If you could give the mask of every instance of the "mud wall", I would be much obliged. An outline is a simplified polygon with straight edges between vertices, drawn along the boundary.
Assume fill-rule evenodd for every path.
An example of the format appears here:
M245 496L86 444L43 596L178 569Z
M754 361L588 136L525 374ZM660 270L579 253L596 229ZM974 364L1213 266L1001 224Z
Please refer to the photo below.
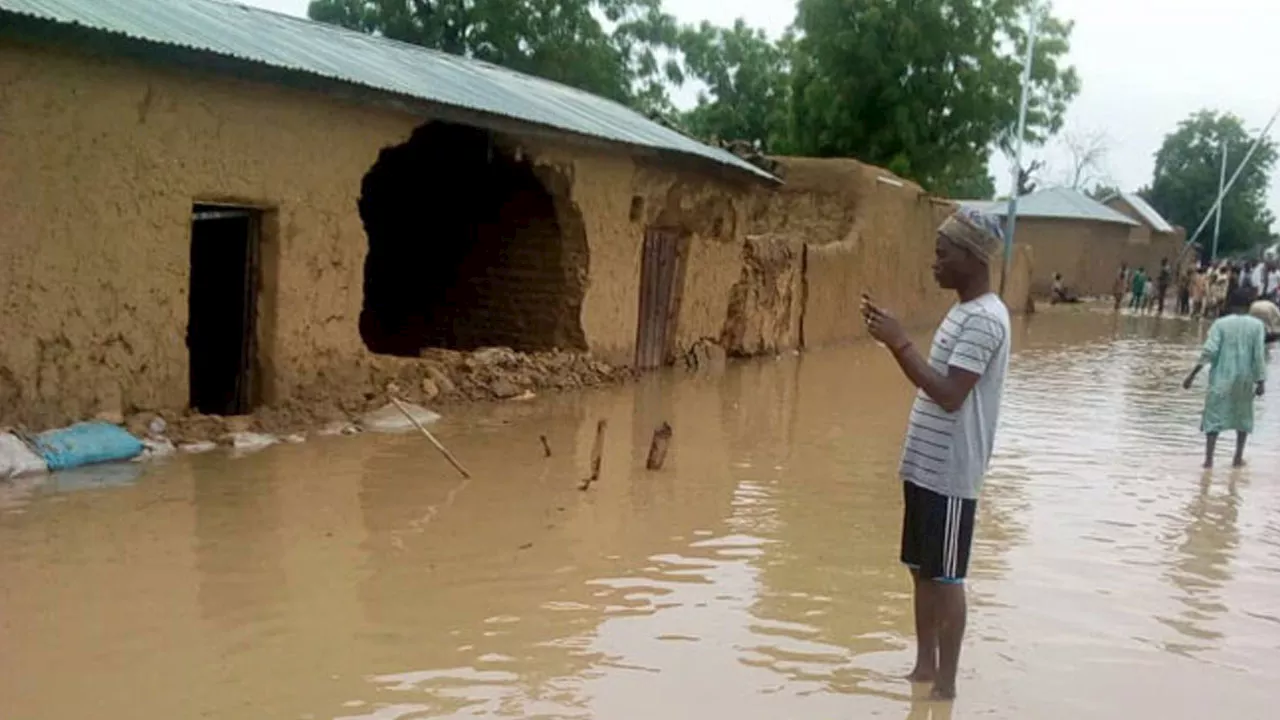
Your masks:
M636 341L644 238L647 228L673 229L684 237L683 271L678 280L671 351L677 358L701 338L719 339L724 327L730 292L739 278L742 259L747 190L743 185L690 170L678 170L614 152L590 152L548 141L528 141L521 147L537 156L537 163L569 180L569 201L584 225L588 244L588 282L580 316L590 352L610 362L627 365L633 361Z
M359 330L368 242L357 208L362 180L383 149L405 142L425 119L384 109L356 106L321 95L110 59L92 58L4 41L0 54L0 255L0 294L6 321L0 329L0 421L49 427L106 410L184 409L188 399L187 316L191 211L194 202L225 202L261 208L263 215L257 349L263 402L368 404L388 376L401 377L401 363L366 349ZM582 275L581 329L588 350L616 364L631 363L635 344L643 237L650 225L678 229L688 241L673 343L676 354L702 337L720 337L732 287L740 275L745 191L732 183L630 157L616 150L502 136L501 147L527 159L552 197L561 232L587 238L584 246L563 247L562 265ZM545 272L524 261L512 273Z
M429 378L404 359L370 353L359 335L368 239L357 209L362 180L383 149L405 142L425 118L277 87L5 43L0 50L0 297L6 321L0 327L0 422L52 426L107 410L182 410L188 400L187 315L191 212L194 202L244 204L263 210L258 329L261 399L265 404L338 405L345 411L381 403L389 377L400 386ZM848 341L864 334L856 313L859 294L867 290L912 325L931 327L952 300L930 277L935 226L950 208L884 171L849 160L784 159L785 185L776 190L606 148L503 135L499 148L527 161L551 195L559 229L587 241L565 249L564 264L582 274L581 331L590 352L616 365L634 359L644 238L647 228L675 230L685 251L673 309L672 357L710 337L745 355ZM546 271L528 257L511 272Z
M1138 228L1121 224L1091 221L1028 218L1019 220L1016 233L1016 245L1030 249L1035 262L1030 290L1037 296L1048 296L1054 273L1061 273L1068 287L1083 296L1102 296L1111 294L1114 280L1121 262L1134 267L1145 266L1149 273L1156 272L1162 258L1177 259L1182 243L1180 234L1152 234L1146 227Z
M866 335L859 311L861 293L868 293L912 327L932 327L954 300L954 294L937 288L931 272L937 226L953 208L952 203L929 196L917 186L882 169L847 159L778 158L786 182L781 188L756 190L750 200L747 235L759 245L748 247L743 286L735 289L736 302L726 325L725 337L731 353L747 354L801 345L810 348L845 342ZM1005 301L1015 313L1024 309L1032 254L1023 251L1012 265ZM999 268L994 268L992 286L999 287ZM799 303L789 304L786 298L799 298Z
M194 201L226 201L264 208L259 349L267 382L266 399L352 368L364 353L358 333L365 237L355 208L361 180L382 147L404 140L416 124L411 117L356 107L280 88L170 73L122 62L93 59L0 43L0 217L0 294L5 320L0 329L0 419L48 425L91 414L101 407L182 408L187 402L187 353L185 345L191 210Z

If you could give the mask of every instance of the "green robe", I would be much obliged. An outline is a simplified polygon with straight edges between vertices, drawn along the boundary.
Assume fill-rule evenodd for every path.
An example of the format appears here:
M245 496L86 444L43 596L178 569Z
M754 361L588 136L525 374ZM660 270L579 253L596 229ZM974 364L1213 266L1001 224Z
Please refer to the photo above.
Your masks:
M1265 340L1265 327L1262 322L1248 315L1229 315L1216 320L1211 327L1199 361L1210 366L1209 383L1201 427L1204 433L1215 433L1231 430L1248 433L1253 431L1256 384L1266 379Z

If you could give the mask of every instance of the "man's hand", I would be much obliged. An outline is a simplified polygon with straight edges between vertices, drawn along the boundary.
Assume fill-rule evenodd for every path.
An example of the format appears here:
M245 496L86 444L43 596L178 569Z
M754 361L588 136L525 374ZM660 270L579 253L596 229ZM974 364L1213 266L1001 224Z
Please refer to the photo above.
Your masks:
M1260 397L1264 396L1265 392L1265 383L1262 381L1258 381L1256 387L1256 396Z
M910 345L910 340L897 319L875 304L868 295L863 294L861 311L870 335L878 341L884 344L896 353Z

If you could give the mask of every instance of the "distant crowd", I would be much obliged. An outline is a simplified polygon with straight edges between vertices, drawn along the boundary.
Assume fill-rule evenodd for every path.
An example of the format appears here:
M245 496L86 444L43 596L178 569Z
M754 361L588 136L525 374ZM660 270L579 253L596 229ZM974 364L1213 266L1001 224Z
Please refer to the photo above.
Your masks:
M1280 264L1274 259L1238 262L1224 261L1213 264L1188 266L1176 275L1166 258L1153 278L1143 266L1133 269L1122 263L1112 289L1117 311L1126 304L1133 312L1163 314L1172 290L1175 314L1190 317L1216 318L1228 313L1227 300L1238 292L1247 296L1251 304L1249 312L1266 324L1269 333L1280 333Z

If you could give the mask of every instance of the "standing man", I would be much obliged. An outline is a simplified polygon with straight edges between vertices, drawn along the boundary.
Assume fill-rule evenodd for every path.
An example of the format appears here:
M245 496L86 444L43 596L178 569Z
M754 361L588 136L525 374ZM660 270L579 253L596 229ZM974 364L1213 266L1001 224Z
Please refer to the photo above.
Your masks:
M1145 298L1144 298L1147 282L1145 267L1140 266L1133 275L1131 281L1131 294L1130 309L1136 312L1142 310L1145 304Z
M1172 273L1170 268L1168 258L1162 259L1156 283L1156 292L1157 316L1162 316L1166 297L1172 280Z
M909 679L915 682L933 682L932 697L946 700L955 697L957 667L966 620L966 597L963 583L967 573L977 501L992 450L1009 355L1010 319L1002 300L990 290L989 264L1000 257L1002 246L1000 225L995 218L964 208L948 218L938 229L933 273L938 286L957 292L959 302L950 309L934 336L928 357L921 355L896 319L864 295L862 312L870 334L889 348L905 376L918 388L911 412L899 473L903 482L905 503L901 555L913 578L917 660Z
M1117 313L1119 311L1128 288L1129 274L1129 270L1127 264L1122 262L1116 278L1113 283L1114 309Z

